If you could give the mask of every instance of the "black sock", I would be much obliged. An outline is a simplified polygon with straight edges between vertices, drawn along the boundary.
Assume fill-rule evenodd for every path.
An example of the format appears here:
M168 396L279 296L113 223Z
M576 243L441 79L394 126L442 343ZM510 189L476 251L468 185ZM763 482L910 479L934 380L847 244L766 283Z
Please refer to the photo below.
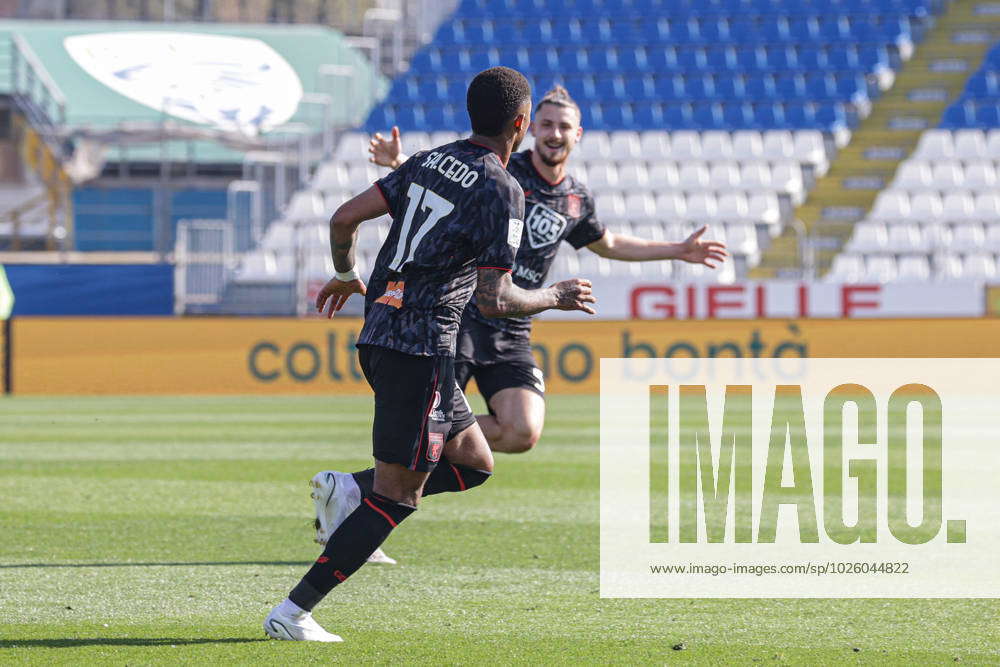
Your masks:
M429 476L424 486L422 496L427 496L445 492L457 492L466 490L482 484L490 478L492 473L467 467L459 464L453 464L443 457ZM363 496L373 492L374 476L374 468L354 473L354 479L360 488Z
M301 608L310 611L337 585L345 580L361 567L372 553L379 547L398 524L415 511L415 507L399 503L378 494L363 494L361 503L331 535L324 551L299 583L289 594L289 599Z

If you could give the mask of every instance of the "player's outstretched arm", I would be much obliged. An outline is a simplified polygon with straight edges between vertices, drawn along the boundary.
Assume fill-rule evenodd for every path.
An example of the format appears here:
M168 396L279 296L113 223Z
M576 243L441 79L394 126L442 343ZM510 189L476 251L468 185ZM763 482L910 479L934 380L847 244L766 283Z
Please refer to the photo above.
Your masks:
M627 261L643 261L673 259L705 265L713 269L728 256L725 244L717 241L700 239L708 227L706 225L695 231L684 241L680 243L653 241L626 235L617 234L607 231L602 238L588 245L588 249L605 258Z
M401 136L398 126L393 126L390 137L386 138L380 133L375 133L371 139L369 149L370 156L369 161L375 164L395 169L402 165L409 157L402 153Z
M481 313L487 317L524 317L552 309L567 310L578 310L595 315L594 309L589 305L597 302L592 294L590 280L572 279L556 283L549 287L536 290L527 290L517 287L512 281L510 272L499 269L481 268L478 271L478 282L476 290L477 304Z
M326 283L317 296L316 305L317 311L331 317L341 309L351 294L358 293L365 295L366 288L356 268L355 253L357 230L361 223L367 220L378 217L388 212L386 201L376 186L371 186L364 192L341 205L330 219L330 245L336 272L335 277Z

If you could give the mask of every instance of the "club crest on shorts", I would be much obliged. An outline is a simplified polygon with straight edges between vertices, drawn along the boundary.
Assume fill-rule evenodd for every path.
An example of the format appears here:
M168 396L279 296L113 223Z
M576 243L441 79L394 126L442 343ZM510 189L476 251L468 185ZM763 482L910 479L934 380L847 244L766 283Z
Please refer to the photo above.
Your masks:
M579 195L573 194L566 195L566 204L567 214L571 217L580 217L581 213L581 199Z
M427 457L428 461L435 462L439 461L443 450L444 442L444 433L428 432L428 442Z

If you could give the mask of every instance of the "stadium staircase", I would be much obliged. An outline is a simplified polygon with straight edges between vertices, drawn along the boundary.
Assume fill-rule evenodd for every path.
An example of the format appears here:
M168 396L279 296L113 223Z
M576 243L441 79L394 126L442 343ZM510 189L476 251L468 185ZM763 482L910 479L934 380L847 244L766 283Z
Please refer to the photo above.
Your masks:
M874 105L871 115L860 123L849 145L840 152L826 175L818 180L808 199L794 213L803 222L813 251L818 276L825 273L851 236L856 223L870 211L877 196L891 181L901 163L912 153L925 129L937 126L947 106L958 97L971 73L1000 35L1000 6L971 0L955 0L949 4L898 74L894 86ZM792 228L786 228L765 253L760 264L749 275L759 279L799 275L801 240Z
M16 35L0 32L0 250L56 249L72 244L72 208L70 199L72 184L63 166L62 148L54 130L65 120L65 103L61 93L29 46Z

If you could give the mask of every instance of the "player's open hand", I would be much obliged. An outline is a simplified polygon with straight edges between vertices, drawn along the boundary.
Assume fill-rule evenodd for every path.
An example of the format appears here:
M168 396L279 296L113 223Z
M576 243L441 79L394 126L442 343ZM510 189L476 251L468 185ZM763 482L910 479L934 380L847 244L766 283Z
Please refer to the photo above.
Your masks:
M388 167L395 169L399 166L399 157L402 151L400 131L398 127L394 126L391 131L391 135L388 139L380 133L375 133L370 141L369 152L371 154L370 161L378 165Z
M556 283L551 286L555 293L557 302L556 309L568 311L580 310L589 314L595 314L595 310L589 305L597 302L592 293L592 284L589 280L575 278Z
M717 241L709 240L702 240L701 237L709 227L704 225L689 236L681 245L681 250L677 258L690 263L703 264L713 269L728 256L725 244Z
M366 295L366 285L359 279L345 282L333 277L318 293L316 301L316 309L320 314L324 314L331 319L335 313L340 310L352 294L356 293Z

